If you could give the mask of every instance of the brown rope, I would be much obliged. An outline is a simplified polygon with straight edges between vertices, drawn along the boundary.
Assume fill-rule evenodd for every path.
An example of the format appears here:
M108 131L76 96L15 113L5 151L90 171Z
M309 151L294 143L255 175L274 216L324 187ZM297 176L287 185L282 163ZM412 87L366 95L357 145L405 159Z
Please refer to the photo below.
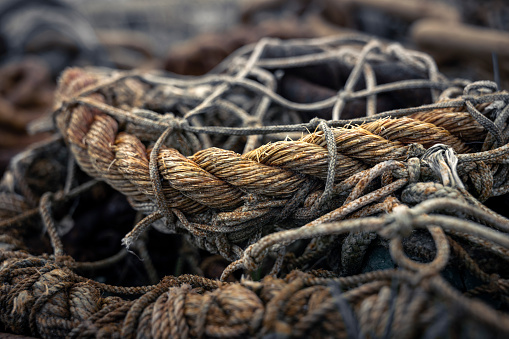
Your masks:
M430 114L427 112L416 113L409 116L410 118L429 123L436 126L443 128L456 137L466 142L473 142L484 139L486 135L485 129L474 119L467 113L459 111L453 112L449 112L446 110L435 111L435 114Z
M372 330L379 335L391 326L391 333L404 333L404 337L426 328L432 318L440 316L441 307L453 307L457 302L468 303L466 298L454 293L448 288L442 289L444 282L438 277L430 278L429 283L414 287L411 282L416 274L405 270L378 272L346 278L316 278L309 274L295 272L282 279L268 277L259 282L247 281L235 284L212 284L212 291L200 291L200 288L211 284L195 277L188 279L164 279L153 289L135 302L121 299L115 296L102 297L101 289L93 284L77 281L64 269L47 260L31 259L11 262L9 278L2 276L4 292L0 298L5 309L2 319L3 324L22 333L47 337L54 336L83 336L112 334L119 329L118 324L123 323L121 336L128 337L144 334L158 338L170 335L184 337L197 337L201 333L207 336L236 337L261 333L273 333L303 335L331 335L342 338L357 325L366 334ZM492 310L476 302L464 310L464 317L461 321L449 318L457 326L465 327L468 321L478 321L487 333L509 333L507 316ZM23 280L29 267L42 267L29 284L16 290L5 283ZM354 318L349 317L343 308L337 306L342 302L347 302ZM20 265L28 268L21 271L11 269ZM336 288L331 286L338 286L342 291L339 295ZM357 319L359 324L348 323ZM6 304L5 299L12 301Z

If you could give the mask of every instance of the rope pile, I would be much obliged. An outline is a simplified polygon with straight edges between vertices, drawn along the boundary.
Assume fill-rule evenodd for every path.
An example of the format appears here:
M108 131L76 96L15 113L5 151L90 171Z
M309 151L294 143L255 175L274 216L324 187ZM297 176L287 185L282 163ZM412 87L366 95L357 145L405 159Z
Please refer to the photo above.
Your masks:
M60 79L53 118L59 133L51 140L16 156L0 187L0 221L2 249L0 253L1 322L7 331L44 337L111 337L233 337L275 335L301 337L392 336L396 337L437 336L453 333L509 334L507 314L508 298L509 220L486 207L483 202L508 193L508 136L509 94L488 81L474 82L445 79L427 55L362 37L284 41L266 39L237 51L204 77L190 78L159 74L76 68L65 71ZM62 240L65 225L54 216L102 180L124 196L141 217L121 241L128 250L137 248L146 263L147 273L157 282L146 247L148 227L153 226L160 232L182 234L196 247L221 255L231 262L218 281L194 275L168 276L153 285L140 287L112 286L83 277L80 270L117 264L126 252L95 262L80 262L66 254ZM55 184L28 181L34 163L52 158ZM47 233L53 253L32 253L26 243L30 233L42 227ZM251 275L236 283L224 282L240 268Z

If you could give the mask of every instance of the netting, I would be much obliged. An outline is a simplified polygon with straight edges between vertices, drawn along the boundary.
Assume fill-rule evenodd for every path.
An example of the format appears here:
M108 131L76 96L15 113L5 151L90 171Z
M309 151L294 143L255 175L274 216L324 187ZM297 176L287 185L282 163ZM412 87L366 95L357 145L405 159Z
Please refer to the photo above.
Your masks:
M482 204L507 193L509 93L498 91L494 83L447 79L437 71L434 61L425 54L360 36L336 38L282 41L268 38L238 50L207 75L196 77L77 68L67 70L60 79L53 119L58 132L53 139L17 155L3 179L0 193L1 263L1 324L12 332L44 337L243 337L247 336L334 337L436 337L453 333L471 337L509 334L507 262L509 258L509 220ZM128 251L94 262L81 262L66 253L62 239L69 226L65 210L72 209L78 196L89 194L101 180L126 197L132 207L142 215L121 241L128 250L137 249L154 284L140 287L112 286L83 277L80 270L115 266ZM168 276L159 281L147 250L147 230L152 226L161 232L182 234L193 246L218 254L231 262L218 281L195 275ZM35 254L32 233L46 231L51 250ZM248 275L239 282L224 282L241 268Z

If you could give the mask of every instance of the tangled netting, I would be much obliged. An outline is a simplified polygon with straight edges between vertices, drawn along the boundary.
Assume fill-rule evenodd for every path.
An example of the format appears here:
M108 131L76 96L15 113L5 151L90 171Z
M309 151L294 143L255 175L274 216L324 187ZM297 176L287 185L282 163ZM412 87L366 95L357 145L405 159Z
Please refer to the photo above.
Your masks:
M479 337L509 334L509 235L509 220L482 204L509 192L508 139L509 94L488 81L449 80L440 74L430 56L359 36L313 40L283 41L266 39L237 51L206 76L193 78L135 72L118 72L102 69L68 69L60 79L53 122L61 134L16 156L2 182L0 197L0 263L0 320L5 330L42 337L275 337L432 337L452 335ZM195 247L219 254L231 262L218 281L194 275L168 276L151 286L123 287L104 284L77 274L85 268L113 265L127 252L95 262L80 262L65 253L62 235L68 222L56 221L55 212L69 207L80 196L92 189L101 180L126 196L131 206L143 216L122 240L125 247L142 249L150 225L162 232L183 234ZM41 231L41 224L48 237L53 253L31 253L26 234ZM51 180L30 180L34 162L52 161ZM235 283L225 281L240 268L251 275Z

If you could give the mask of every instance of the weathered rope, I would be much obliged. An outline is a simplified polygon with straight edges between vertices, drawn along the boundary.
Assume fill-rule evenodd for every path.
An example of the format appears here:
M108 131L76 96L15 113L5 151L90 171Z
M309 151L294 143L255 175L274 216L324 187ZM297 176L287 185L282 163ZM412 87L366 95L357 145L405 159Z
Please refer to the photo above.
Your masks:
M244 232L257 219L268 217L272 210L269 206L247 207L246 200L248 196L258 196L263 199L280 199L280 207L308 180L326 180L327 184L350 177L354 174L377 163L393 159L403 160L421 153L411 146L416 143L429 147L438 142L445 143L461 153L469 150L467 144L444 128L425 122L406 117L380 120L353 127L332 129L335 164L329 164L330 153L321 132L314 133L295 141L282 141L262 146L242 155L215 147L202 150L187 159L178 151L158 143L149 151L135 134L119 131L119 122L109 115L109 109L100 110L103 95L91 93L91 97L97 105L93 108L80 105L58 114L59 125L72 150L79 165L90 175L102 179L127 196L135 208L145 213L164 212L167 222L174 219L170 210L178 210L186 214L205 213L209 218L197 224L177 212L178 227L183 227L195 236L201 237L212 232L226 233L235 242L243 241L253 234ZM61 82L63 100L74 95L70 89L88 94L92 90L81 90L79 86L101 83L100 77L72 70L63 75ZM146 220L139 226L145 228L149 221L161 218L159 213ZM129 234L124 241L129 246L134 239ZM229 257L230 249L224 248L220 252ZM334 169L334 178L328 179L330 169ZM461 137L463 132L448 125ZM484 138L484 134L477 128L479 138ZM438 110L436 114L429 112L431 116L439 115L442 111ZM471 118L469 125L477 125ZM463 115L459 118L468 120L468 116ZM174 229L176 225L168 225L169 229ZM141 231L135 230L136 237ZM96 84L96 90L102 87Z
M410 333L428 330L430 321L434 323L446 313L461 305L462 317L449 317L441 333L458 326L466 330L472 322L486 334L499 335L509 332L507 315L494 311L479 301L469 299L453 290L438 274L425 279L426 283L415 285L417 274L407 270L388 270L341 278L326 278L294 271L284 279L268 277L258 282L249 281L233 284L224 284L193 276L166 278L145 292L118 289L120 294L146 293L133 302L114 296L103 297L104 287L80 277L48 260L31 257L17 259L4 252L2 258L5 268L0 276L4 289L0 300L5 310L2 314L2 323L15 332L47 337L54 336L80 337L121 335L127 338L143 335L160 339L169 335L184 337L217 336L226 337L249 336L273 333L302 337L308 335L331 335L335 337L345 337L355 329L366 334L374 331L379 335L386 331L409 338ZM491 284L499 292L508 284L506 280L498 279ZM10 284L21 279L26 282L17 288Z

